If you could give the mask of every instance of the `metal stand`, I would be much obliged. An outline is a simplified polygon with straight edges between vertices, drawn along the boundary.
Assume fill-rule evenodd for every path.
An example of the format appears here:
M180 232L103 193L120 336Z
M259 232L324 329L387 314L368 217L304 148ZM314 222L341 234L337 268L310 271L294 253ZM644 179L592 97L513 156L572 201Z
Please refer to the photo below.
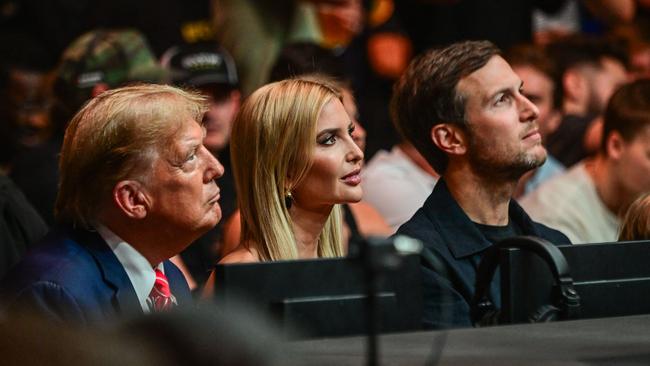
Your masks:
M422 249L422 245L419 241L405 237L398 236L386 239L384 238L369 238L360 240L358 248L351 248L350 255L359 259L363 267L366 284L365 316L366 322L367 350L366 365L370 366L374 366L378 365L379 355L378 332L379 324L379 320L377 316L377 299L376 295L378 287L378 282L382 273L399 268L402 263L402 259L405 255L414 254L419 254Z

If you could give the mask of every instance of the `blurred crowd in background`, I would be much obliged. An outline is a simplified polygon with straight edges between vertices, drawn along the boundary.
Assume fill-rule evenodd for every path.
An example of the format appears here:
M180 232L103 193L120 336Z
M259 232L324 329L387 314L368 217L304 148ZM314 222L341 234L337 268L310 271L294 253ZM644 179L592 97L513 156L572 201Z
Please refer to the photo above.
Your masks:
M392 126L389 105L393 84L414 57L425 50L463 40L486 39L496 44L523 81L525 94L540 110L538 124L550 157L543 166L523 177L516 195L532 217L543 222L552 211L539 205L546 200L535 190L547 179L562 174L599 152L603 144L602 117L610 97L620 85L636 79L650 77L650 0L491 0L193 0L126 1L120 0L1 0L0 11L0 210L18 212L1 229L0 278L54 223L53 211L58 181L57 159L67 121L87 100L108 89L136 82L166 83L196 89L210 97L211 107L205 118L207 133L205 144L226 168L219 182L224 221L176 258L194 289L206 280L210 267L237 244L237 219L229 219L236 211L236 194L230 173L228 140L231 126L242 100L263 84L302 73L322 73L338 79L347 91L346 109L357 125L354 138L365 152L364 201L349 208L348 235L390 235L420 207L433 188L438 175L412 146L402 140ZM565 232L574 242L615 241L620 219L635 195L650 189L646 172L638 162L608 174L628 183L628 195L607 207L611 217L604 225L612 228L595 237L583 237L578 233Z

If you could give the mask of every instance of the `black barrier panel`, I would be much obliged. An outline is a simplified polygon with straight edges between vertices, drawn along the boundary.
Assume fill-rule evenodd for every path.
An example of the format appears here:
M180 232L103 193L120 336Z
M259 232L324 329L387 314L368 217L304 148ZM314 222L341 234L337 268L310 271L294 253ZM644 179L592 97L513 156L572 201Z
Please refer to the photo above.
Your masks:
M229 302L243 300L259 307L273 315L287 329L299 329L301 336L314 337L356 335L365 334L365 296L366 286L363 269L359 261L346 258L268 262L264 263L216 265L215 298L218 304L227 306ZM422 316L422 298L419 255L409 255L397 270L384 273L378 277L376 300L380 332L404 331L420 329Z
M568 262L574 287L580 297L580 318L598 318L629 315L650 314L650 241L633 241L574 245L558 247ZM499 256L499 265L501 272L502 301L501 320L505 323L518 323L527 322L531 314L542 305L550 304L552 300L553 277L544 261L531 252L510 248L502 250Z

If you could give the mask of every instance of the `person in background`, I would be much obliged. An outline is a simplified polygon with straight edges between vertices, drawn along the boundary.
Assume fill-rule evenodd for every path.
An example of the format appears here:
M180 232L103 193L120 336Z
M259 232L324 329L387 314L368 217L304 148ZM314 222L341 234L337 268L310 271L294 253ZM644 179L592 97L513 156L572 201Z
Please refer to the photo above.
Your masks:
M0 33L0 90L0 117L4 122L9 124L14 134L13 138L16 142L16 147L20 149L29 148L47 141L53 132L49 112L52 105L52 73L50 68L43 60L45 56L42 46L34 37L24 34L4 34Z
M50 76L42 62L43 53L38 49L39 44L31 36L7 33L0 35L0 114L0 280L7 271L20 260L27 250L34 246L48 231L48 226L33 205L9 176L17 155L23 151L41 143L50 135L50 126L48 112L51 102Z
M628 56L629 60L628 70L628 74L630 81L643 78L650 78L650 26L642 27L643 22L640 18L638 22L618 27L611 34L622 43L627 45ZM650 22L650 13L645 20L643 21Z
M29 310L47 318L87 326L110 322L120 317L129 317L151 312L168 310L177 305L190 305L192 301L188 286L181 272L168 260L214 226L221 218L218 187L215 180L223 174L223 168L203 144L202 118L207 106L204 97L169 86L144 84L105 91L86 104L71 121L66 131L60 158L61 176L56 206L57 227L6 276L0 286L1 309L9 313Z
M524 95L537 106L539 112L537 123L543 144L546 139L559 125L561 118L560 110L555 97L556 88L554 82L555 68L553 62L546 54L543 48L530 44L522 44L512 48L503 56L511 66L513 70L522 80L524 88ZM531 192L543 182L554 176L563 172L565 167L550 154L547 154L546 162L538 168L524 174L520 180L514 195L517 199L526 194Z
M165 81L167 76L166 71L159 66L145 38L136 30L106 30L98 29L82 35L67 47L54 74L54 97L49 112L50 126L49 139L28 149L22 150L14 157L10 176L43 218L50 225L55 224L54 211L59 173L57 164L66 125L84 103L105 90L136 82L145 82L160 83Z
M557 86L555 95L557 99L556 105L561 106L562 119L558 127L548 137L546 143L549 152L567 168L572 166L583 159L596 153L601 140L602 128L602 115L609 99L616 89L627 81L627 53L618 45L607 39L596 38L576 35L553 43L547 46L548 55L555 61L557 69L555 82Z
M488 41L466 41L428 52L415 59L396 85L391 104L394 122L403 137L416 147L440 176L431 194L414 216L398 229L397 234L409 236L422 241L426 252L437 259L441 266L433 266L423 261L422 276L424 309L423 326L430 328L471 326L470 305L476 280L476 269L483 253L495 243L514 236L529 235L543 238L557 245L570 242L562 233L533 221L512 197L518 181L523 174L542 165L546 157L536 120L539 114L537 107L525 97L522 81L501 56L498 48ZM499 281L495 279L491 284L489 295L496 307L500 307Z
M415 53L418 54L432 47L439 47L464 40L473 39L482 39L491 41L499 47L506 49L516 44L533 41L533 10L540 10L547 14L554 14L560 10L566 0L511 0L493 1L471 0L398 0L394 1L397 13L408 35L413 41Z
M169 70L174 85L195 88L208 98L209 106L203 121L206 131L204 145L223 164L225 174L218 180L221 191L220 206L224 219L228 218L236 211L236 194L230 164L230 152L229 143L233 123L240 106L241 94L238 88L238 77L236 67L232 58L226 50L211 43L199 43L195 44L175 46L166 51L161 58L161 64ZM192 290L199 288L206 281L212 266L218 259L223 248L223 224L224 220L193 243L179 255L172 259L183 271Z
M422 155L410 143L403 141L392 148L390 152L382 150L376 153L364 169L362 174L363 178L364 200L377 209L391 227L393 233L414 214L422 205L433 189L439 176Z
M567 235L575 243L590 243L616 241L621 223L620 219L633 201L642 193L650 190L650 102L650 80L644 79L622 86L612 97L605 112L601 145L598 154L593 158L582 161L565 173L543 184L535 191L521 200L521 204L534 219L557 228Z
M21 170L32 179L36 177L40 178L47 172L40 163L43 159L24 167L25 156L31 156L36 151L44 151L55 133L50 117L52 102L52 72L43 60L45 56L40 43L32 35L7 33L0 35L0 99L1 156L0 169L4 175L6 207L8 220L15 219L16 212L10 213L12 204L10 201L15 192L22 192L15 199L21 202L19 206L29 206L30 212L36 210L37 219L32 215L25 217L26 223L33 222L35 226L45 228L53 221L51 213L53 202L44 202L32 191L24 192L25 182L15 173ZM18 259L25 247L12 254L7 253L7 265ZM23 241L17 237L13 239L6 238L7 248L11 248L12 240ZM5 228L7 236L15 235L14 229ZM27 237L32 233L23 233L18 236ZM51 186L56 187L56 180L51 180ZM43 230L36 230L34 234L41 235ZM48 224L43 223L44 218Z
M14 139L13 125L6 120L0 120L0 280L4 277L5 273L21 259L23 255L39 241L48 232L48 227L38 213L6 174L17 143Z
M609 30L631 22L636 18L638 6L637 0L565 0L561 9L554 14L546 14L536 8L533 13L534 44L544 45L567 36L581 32L592 34L605 34Z
M269 81L269 73L283 46L292 42L305 41L319 43L322 38L316 14L315 3L324 2L340 2L340 0L218 0L212 2L213 23L217 41L231 53L237 65L240 74L242 94L247 96Z
M620 233L618 239L619 241L650 240L650 193L648 191L637 198L629 207L622 221Z

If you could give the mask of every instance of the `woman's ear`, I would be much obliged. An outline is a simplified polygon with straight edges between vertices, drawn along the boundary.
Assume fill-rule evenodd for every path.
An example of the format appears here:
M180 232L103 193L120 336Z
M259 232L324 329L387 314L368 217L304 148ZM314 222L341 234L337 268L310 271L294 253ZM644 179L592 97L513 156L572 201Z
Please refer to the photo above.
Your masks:
M434 125L431 130L431 138L433 143L441 150L447 154L454 155L462 155L466 153L467 149L467 136L465 132L461 130L458 126L446 123Z
M133 180L125 180L117 183L113 190L113 200L117 207L128 217L134 219L144 219L147 215L150 205L149 199L141 183Z

